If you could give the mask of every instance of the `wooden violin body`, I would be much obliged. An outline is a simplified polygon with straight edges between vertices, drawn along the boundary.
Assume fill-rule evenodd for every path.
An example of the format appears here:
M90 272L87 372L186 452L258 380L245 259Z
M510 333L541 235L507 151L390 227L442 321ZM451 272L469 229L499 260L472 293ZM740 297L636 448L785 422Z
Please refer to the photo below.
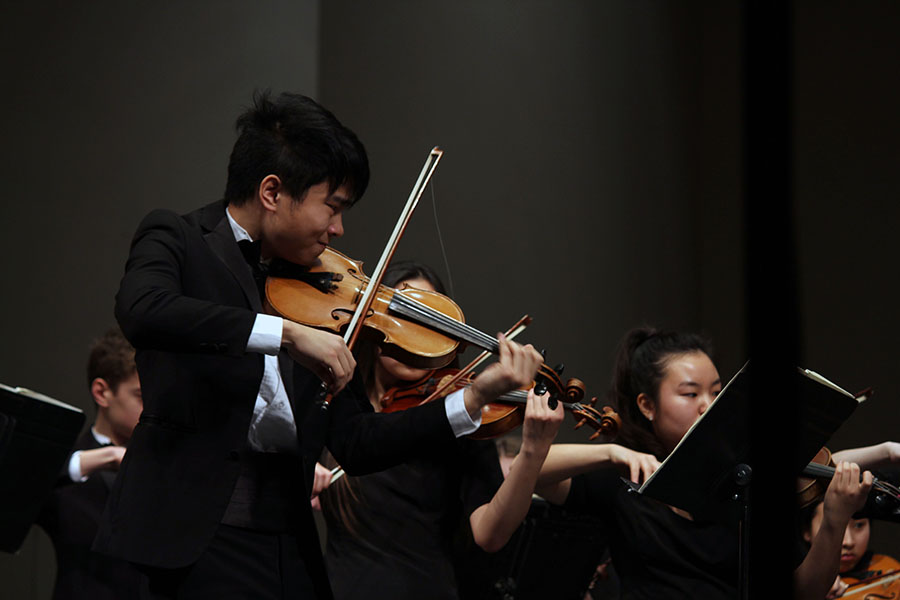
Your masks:
M400 290L381 285L364 320L364 335L380 344L384 353L412 367L431 369L442 367L452 361L462 338L436 328L435 322L444 323L447 330L465 322L461 308L447 297L439 293L411 288ZM303 274L304 278L270 276L266 282L266 297L271 308L281 316L302 324L339 333L348 325L369 281L362 271L362 264L329 247L321 255L317 264L306 271L301 271L299 267L294 270ZM399 311L420 313L422 317L417 319L404 316ZM322 274L321 285L308 275Z
M896 599L900 597L900 562L888 556L875 554L866 569L866 577L842 577L842 580L850 586L841 597L856 600Z
M824 496L828 482L818 477L799 477L797 481L797 502L799 508L804 508L812 504L818 499ZM826 447L822 447L813 459L811 463L834 468L834 464L831 453Z

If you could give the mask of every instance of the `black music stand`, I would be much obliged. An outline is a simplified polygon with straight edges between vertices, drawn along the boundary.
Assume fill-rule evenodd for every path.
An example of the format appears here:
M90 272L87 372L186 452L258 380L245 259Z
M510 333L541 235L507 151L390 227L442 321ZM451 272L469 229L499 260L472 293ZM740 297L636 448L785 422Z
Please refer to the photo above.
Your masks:
M22 388L13 388L0 383L0 550L10 553L18 551L45 501L53 488L85 419L81 410L44 395Z
M747 567L749 560L748 528L751 512L749 497L753 466L750 459L750 440L751 404L749 366L748 362L726 385L715 400L656 471L636 491L705 519L738 522L740 535L740 563L739 590L746 595ZM814 372L796 369L796 386L801 429L797 436L797 453L791 466L798 475L865 397L857 398Z

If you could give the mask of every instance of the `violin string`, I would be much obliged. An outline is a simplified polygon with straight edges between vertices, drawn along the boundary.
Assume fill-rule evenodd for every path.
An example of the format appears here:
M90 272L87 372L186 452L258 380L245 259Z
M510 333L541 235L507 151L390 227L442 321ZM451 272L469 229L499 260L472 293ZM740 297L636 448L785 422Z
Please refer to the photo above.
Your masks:
M496 352L499 346L496 339L472 327L460 322L413 299L400 294L394 294L391 303L395 305L390 307L404 315L418 320L424 324L430 325L442 331L449 332L456 337L478 345L483 348Z
M435 185L434 178L430 183L430 188L432 201L435 227L447 275L449 292L451 297L455 297L453 281L448 258L443 240L436 206Z
M498 346L495 339L477 330L415 301L410 304L417 314L419 314L424 322L429 323L439 329L452 332L459 338L476 344L483 348L490 349L496 352ZM409 299L404 298L404 302Z

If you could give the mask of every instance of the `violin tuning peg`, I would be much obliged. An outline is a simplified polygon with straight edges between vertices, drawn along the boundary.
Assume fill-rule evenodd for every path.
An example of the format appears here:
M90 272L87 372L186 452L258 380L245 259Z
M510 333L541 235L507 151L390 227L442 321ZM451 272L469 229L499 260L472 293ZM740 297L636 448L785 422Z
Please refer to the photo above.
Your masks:
M592 397L591 402L590 400L589 405L594 408L598 399L597 397Z
M542 380L535 385L534 390L535 395L539 395L538 396L542 395L547 392L547 387L546 385Z
M554 371L558 374L556 375L561 375L565 368L565 364L561 363L554 367Z
M600 431L596 431L589 437L589 441L593 441L598 438L599 438L601 434Z
M546 349L541 349L539 352L542 357L542 358L546 358Z
M576 430L580 428L586 424L586 419L582 418L576 424L573 429Z

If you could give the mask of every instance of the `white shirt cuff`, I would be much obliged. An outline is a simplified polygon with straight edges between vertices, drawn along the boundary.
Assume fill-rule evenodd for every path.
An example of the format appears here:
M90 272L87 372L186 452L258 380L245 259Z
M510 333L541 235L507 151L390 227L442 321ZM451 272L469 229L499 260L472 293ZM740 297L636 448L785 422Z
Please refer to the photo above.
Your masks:
M82 475L80 459L81 451L74 451L71 456L68 465L68 472L70 479L74 482L83 482L88 479Z
M247 343L247 352L252 352L273 355L277 355L280 349L282 340L283 320L281 317L263 314L257 314L252 330Z
M472 433L477 430L481 423L481 413L479 412L477 419L473 420L470 416L465 407L464 398L464 389L460 389L447 396L445 402L445 411L452 430L457 438Z

